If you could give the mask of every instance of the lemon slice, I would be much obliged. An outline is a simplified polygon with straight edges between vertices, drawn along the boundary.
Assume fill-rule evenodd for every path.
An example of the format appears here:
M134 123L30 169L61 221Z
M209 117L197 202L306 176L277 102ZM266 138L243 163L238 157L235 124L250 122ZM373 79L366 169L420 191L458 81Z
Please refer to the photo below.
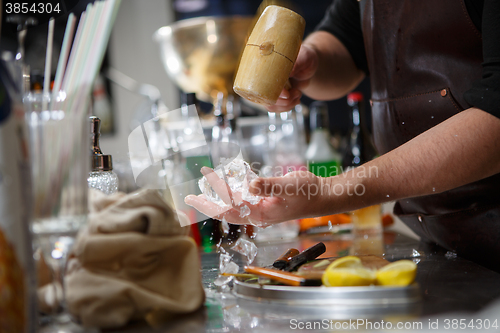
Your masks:
M413 261L407 260L400 260L389 264L381 268L376 272L376 276L377 284L387 286L406 286L410 284L414 281L416 276L417 266Z
M362 267L362 263L360 258L355 256L346 256L335 260L328 266L327 271L336 268L359 267Z
M335 286L367 286L373 284L376 278L375 272L364 267L361 262L360 258L353 256L348 256L336 260L328 266L323 275L322 278L323 285L332 287Z

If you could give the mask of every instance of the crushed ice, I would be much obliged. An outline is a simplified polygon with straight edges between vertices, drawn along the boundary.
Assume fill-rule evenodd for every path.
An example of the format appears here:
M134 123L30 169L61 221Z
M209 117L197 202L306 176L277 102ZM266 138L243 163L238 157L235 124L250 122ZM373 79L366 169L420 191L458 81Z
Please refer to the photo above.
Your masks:
M412 257L419 257L421 256L420 252L415 249L413 249L412 252Z
M225 161L214 170L220 179L224 179L233 193L240 192L242 196L242 199L252 204L257 204L263 197L252 195L249 191L249 183L254 179L258 177L251 169L248 163L238 158L226 163ZM201 191L205 195L206 199L222 207L226 207L228 206L217 194L205 177L204 177L199 180L198 184Z
M251 264L254 260L258 252L258 249L256 245L252 242L248 240L243 238L239 238L235 244L231 249L241 254L246 257L247 261L247 264Z
M229 225L225 218L226 217L223 217L221 223L222 228L223 232L224 235L228 234L229 230ZM222 241L222 238L221 239Z
M220 254L219 261L219 274L225 273L232 274L237 274L239 269L238 265L232 261L232 256L224 251ZM229 276L219 275L219 277L214 281L214 285L221 287L226 286L233 278L233 276Z
M219 269L220 273L222 273L237 274L239 269L238 265L232 261L232 257L230 254L226 253L222 253L220 254L219 263Z
M239 217L243 218L249 215L250 215L251 211L249 207L247 205L243 205L240 210L240 212Z

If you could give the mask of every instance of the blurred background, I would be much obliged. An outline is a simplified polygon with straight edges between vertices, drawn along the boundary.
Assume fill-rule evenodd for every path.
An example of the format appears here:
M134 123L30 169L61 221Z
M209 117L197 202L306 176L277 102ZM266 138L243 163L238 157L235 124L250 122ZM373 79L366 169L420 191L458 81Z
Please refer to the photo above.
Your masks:
M167 76L160 58L159 47L153 40L153 35L160 27L172 24L176 21L202 16L214 16L255 15L262 1L258 0L123 0L116 21L103 65L102 73L106 73L106 68L111 67L140 83L144 83L157 87L168 110L178 109L181 105L181 91L173 81ZM141 108L149 108L144 96L134 93L111 81L103 74L96 84L95 94L98 104L94 109L102 121L101 149L111 154L117 163L128 160L127 138L135 117ZM31 66L32 82L42 85L43 80L44 57L46 44L47 23L29 27L25 42L26 52L26 62ZM290 0L286 3L306 19L306 27L305 36L312 32L323 16L332 0ZM333 136L339 138L347 134L349 126L349 114L346 98L328 103L330 129ZM9 51L15 53L18 46L16 24L7 23L5 14L2 18L2 33L0 47L2 53ZM62 42L67 16L56 18L56 25L54 43L54 56L52 68L55 70L60 47ZM73 10L75 14L81 13L85 8L89 0L79 0ZM243 115L267 115L262 111L256 111L244 106ZM202 112L211 112L213 105L201 101L199 107ZM364 81L357 90L361 90L365 96L369 96L369 85ZM309 119L305 108L305 129L308 133ZM312 101L304 96L302 102L307 107ZM369 118L369 105L366 105L366 113Z
M222 17L229 17L237 22L253 20L263 2L259 0L123 0L119 9L100 74L94 85L92 113L101 119L101 148L104 154L111 154L120 180L120 190L130 192L137 187L131 173L131 164L144 162L130 159L128 140L131 131L161 113L178 109L189 104L196 104L195 114L200 116L206 141L237 142L242 149L243 156L249 163L257 162L254 171L268 176L263 171L264 167L280 167L285 170L303 165L311 166L313 161L323 164L348 167L357 165L376 156L376 152L368 147L371 135L371 118L368 100L370 95L369 85L366 79L355 90L361 92L348 103L346 98L319 104L304 96L300 106L289 112L280 114L270 114L261 107L239 99L230 91L202 90L199 76L194 80L183 82L186 76L192 75L202 62L197 58L189 65L189 58L196 52L207 48L207 34L212 27L217 37L212 62L201 69L217 74L218 67L213 65L214 59L223 63L226 55L231 54L237 58L242 51L245 37L250 33L246 24L242 29L220 24ZM145 179L145 183L165 182L164 176L175 182L200 177L199 169L201 165L218 165L205 159L206 152L191 152L149 170L154 179ZM48 23L42 23L29 28L24 42L26 63L31 66L32 90L42 89ZM333 0L289 0L278 3L287 5L306 19L305 36L313 32ZM19 25L9 23L4 15L2 22L0 50L3 58L13 57L18 50ZM169 149L178 152L186 142L186 130L167 135L166 145L162 143L161 123L156 122L152 131L157 131L159 146L148 146L153 155ZM68 15L56 18L52 66L54 75ZM343 219L336 220L331 216L318 222L321 227L331 228L331 222L342 225ZM72 11L78 16L91 0L79 0ZM182 205L185 192L199 194L197 187L181 191L176 201ZM231 65L224 81L230 81L237 66ZM326 140L328 154L318 155L318 147L325 147L321 140ZM198 213L190 211L192 221L204 220ZM203 29L199 40L200 31L188 32L200 22ZM193 116L193 110L182 112L175 122L188 115ZM322 132L317 141L311 140L315 131ZM180 65L184 71L176 72L171 69ZM176 37L166 41L165 35ZM279 1L266 1L265 4L275 3ZM223 82L231 87L233 82Z

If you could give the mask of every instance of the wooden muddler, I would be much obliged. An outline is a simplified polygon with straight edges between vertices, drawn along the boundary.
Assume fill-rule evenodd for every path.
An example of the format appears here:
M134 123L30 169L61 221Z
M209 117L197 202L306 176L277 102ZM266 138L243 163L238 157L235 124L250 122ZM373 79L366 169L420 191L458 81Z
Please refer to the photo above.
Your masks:
M321 280L316 280L306 279L299 275L274 269L265 268L261 267L249 266L244 267L245 272L268 278L290 286L316 286L321 285Z
M298 14L283 7L271 5L264 10L253 30L244 49L235 80L233 88L238 95L253 102L267 106L274 105L286 83L296 60L304 34L305 20Z

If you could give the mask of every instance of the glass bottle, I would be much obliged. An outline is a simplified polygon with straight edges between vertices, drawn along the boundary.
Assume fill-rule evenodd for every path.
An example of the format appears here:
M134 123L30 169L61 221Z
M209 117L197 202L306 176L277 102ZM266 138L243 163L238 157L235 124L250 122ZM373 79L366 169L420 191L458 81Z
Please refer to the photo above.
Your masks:
M305 163L304 154L306 149L306 145L303 127L302 115L299 108L295 108L287 112L278 113L268 112L269 122L268 142L269 148L265 158L266 164L273 169L269 172L267 167L263 169L265 176L280 176L292 171L304 170Z
M330 137L328 117L328 108L325 102L316 101L311 104L310 111L311 138L306 153L306 157L308 165L308 170L317 176L324 177L334 176L338 174L340 165L341 157L330 144L331 140Z
M108 195L117 192L118 188L118 178L115 172L113 170L112 155L103 155L99 145L100 129L100 119L94 116L90 116L91 124L91 137L92 143L91 170L87 179L89 188L94 188L99 190Z
M363 100L363 95L359 92L352 92L347 97L347 101L350 108L350 117L351 121L350 126L349 133L347 137L347 145L343 156L342 163L344 170L364 164L374 158L377 154L376 150L373 144L369 133L366 127L366 123L364 115Z
M308 170L317 176L322 177L327 177L334 176L340 173L340 169L341 155L330 145L331 139L329 129L328 112L327 103L316 101L310 105L310 115L311 137L309 145L306 152L306 157L308 165ZM350 223L350 217L346 214L335 214L331 215L302 219L300 221L300 232L310 233L333 232L341 231L340 225L346 224Z
M360 166L374 158L377 154L369 133L366 127L363 105L363 95L359 92L353 92L347 95L347 101L351 111L350 116L351 121L347 144L343 157L342 166L346 170ZM381 205L374 205L353 211L351 217L353 229L352 230L354 237L352 246L349 253L355 255L368 254L381 255L383 251L381 209ZM369 170L366 170L366 174L369 175Z
M211 152L212 162L215 168L216 167L228 159L233 159L237 157L243 158L242 150L239 144L239 139L236 130L236 121L233 114L228 115L225 111L224 99L224 95L219 92L214 107L215 124L212 129L211 146Z
M204 166L214 168L210 159L210 154L209 147L201 144L191 137L192 128L197 127L194 125L190 125L190 121L193 121L199 117L198 106L198 102L195 93L187 93L181 92L181 109L183 121L187 124L184 129L184 137L183 144L192 143L194 147L185 147L184 154L186 161L187 169L190 171L194 178L199 178L204 177L199 170Z

